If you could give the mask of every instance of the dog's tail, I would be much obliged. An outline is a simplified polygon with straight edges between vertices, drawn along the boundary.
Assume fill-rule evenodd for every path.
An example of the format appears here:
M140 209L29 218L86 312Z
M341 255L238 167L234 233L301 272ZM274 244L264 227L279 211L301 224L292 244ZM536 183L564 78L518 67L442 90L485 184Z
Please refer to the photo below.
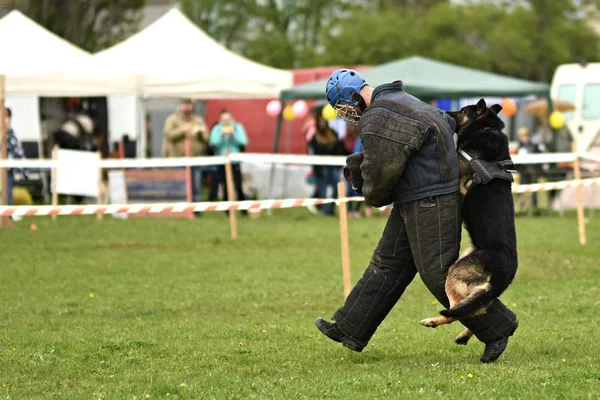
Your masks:
M447 310L444 310L439 313L443 316L459 319L466 317L474 313L484 307L496 297L497 297L492 288L490 283L481 286L476 289L464 299L453 307Z

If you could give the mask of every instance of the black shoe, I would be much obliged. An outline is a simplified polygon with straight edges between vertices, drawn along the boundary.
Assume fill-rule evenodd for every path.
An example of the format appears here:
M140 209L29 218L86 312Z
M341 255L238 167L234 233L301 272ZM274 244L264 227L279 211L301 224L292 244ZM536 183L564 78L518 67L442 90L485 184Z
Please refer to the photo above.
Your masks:
M516 330L518 326L518 321L512 331L505 337L496 341L492 342L486 343L484 352L479 360L483 363L489 363L493 362L499 358L502 354L506 348L508 343L509 337L513 335Z
M336 323L331 323L322 319L323 318L318 318L315 322L316 327L325 335L332 340L343 344L347 348L354 351L359 352L363 351L364 346L360 345L353 339L349 337L344 335L338 327Z

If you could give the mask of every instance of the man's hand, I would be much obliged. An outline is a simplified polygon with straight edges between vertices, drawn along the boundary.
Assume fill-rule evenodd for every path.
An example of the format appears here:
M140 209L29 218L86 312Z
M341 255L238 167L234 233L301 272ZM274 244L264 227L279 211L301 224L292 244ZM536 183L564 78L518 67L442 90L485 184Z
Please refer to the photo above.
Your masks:
M191 123L187 123L181 126L181 130L188 134L192 133L193 125Z
M190 129L186 132L186 136L190 138L198 138L201 131L201 127L198 125L190 125Z
M347 181L352 185L353 189L359 193L362 193L363 180L361 171L360 167L364 159L364 155L362 151L351 155L347 157L346 162L346 167L344 167L344 176Z

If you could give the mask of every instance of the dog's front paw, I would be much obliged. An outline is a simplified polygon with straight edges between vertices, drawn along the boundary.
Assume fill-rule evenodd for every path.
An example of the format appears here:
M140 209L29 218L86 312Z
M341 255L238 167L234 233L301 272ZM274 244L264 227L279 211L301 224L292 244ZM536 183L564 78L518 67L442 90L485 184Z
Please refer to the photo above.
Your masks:
M437 325L434 318L428 318L420 321L420 324L423 326L432 328L436 328L437 326Z

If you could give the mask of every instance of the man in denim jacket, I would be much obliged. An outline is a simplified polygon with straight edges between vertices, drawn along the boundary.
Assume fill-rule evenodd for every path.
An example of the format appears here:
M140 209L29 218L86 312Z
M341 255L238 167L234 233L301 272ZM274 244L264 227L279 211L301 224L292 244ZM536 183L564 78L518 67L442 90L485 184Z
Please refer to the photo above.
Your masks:
M332 73L326 88L328 101L347 122L358 124L364 152L354 154L348 157L346 170L354 188L363 194L368 204L378 207L394 203L394 207L379 243L363 276L350 293L343 306L333 316L335 324L318 318L316 324L320 331L330 338L355 351L362 351L380 324L397 302L417 272L428 289L444 307L449 308L449 303L445 293L445 281L449 267L458 259L461 239L461 203L457 154L453 138L455 125L454 120L441 111L404 92L400 81L371 88L355 70L341 69ZM495 300L484 316L465 318L460 321L486 345L481 361L485 363L494 361L501 355L518 324L516 317L500 300Z

